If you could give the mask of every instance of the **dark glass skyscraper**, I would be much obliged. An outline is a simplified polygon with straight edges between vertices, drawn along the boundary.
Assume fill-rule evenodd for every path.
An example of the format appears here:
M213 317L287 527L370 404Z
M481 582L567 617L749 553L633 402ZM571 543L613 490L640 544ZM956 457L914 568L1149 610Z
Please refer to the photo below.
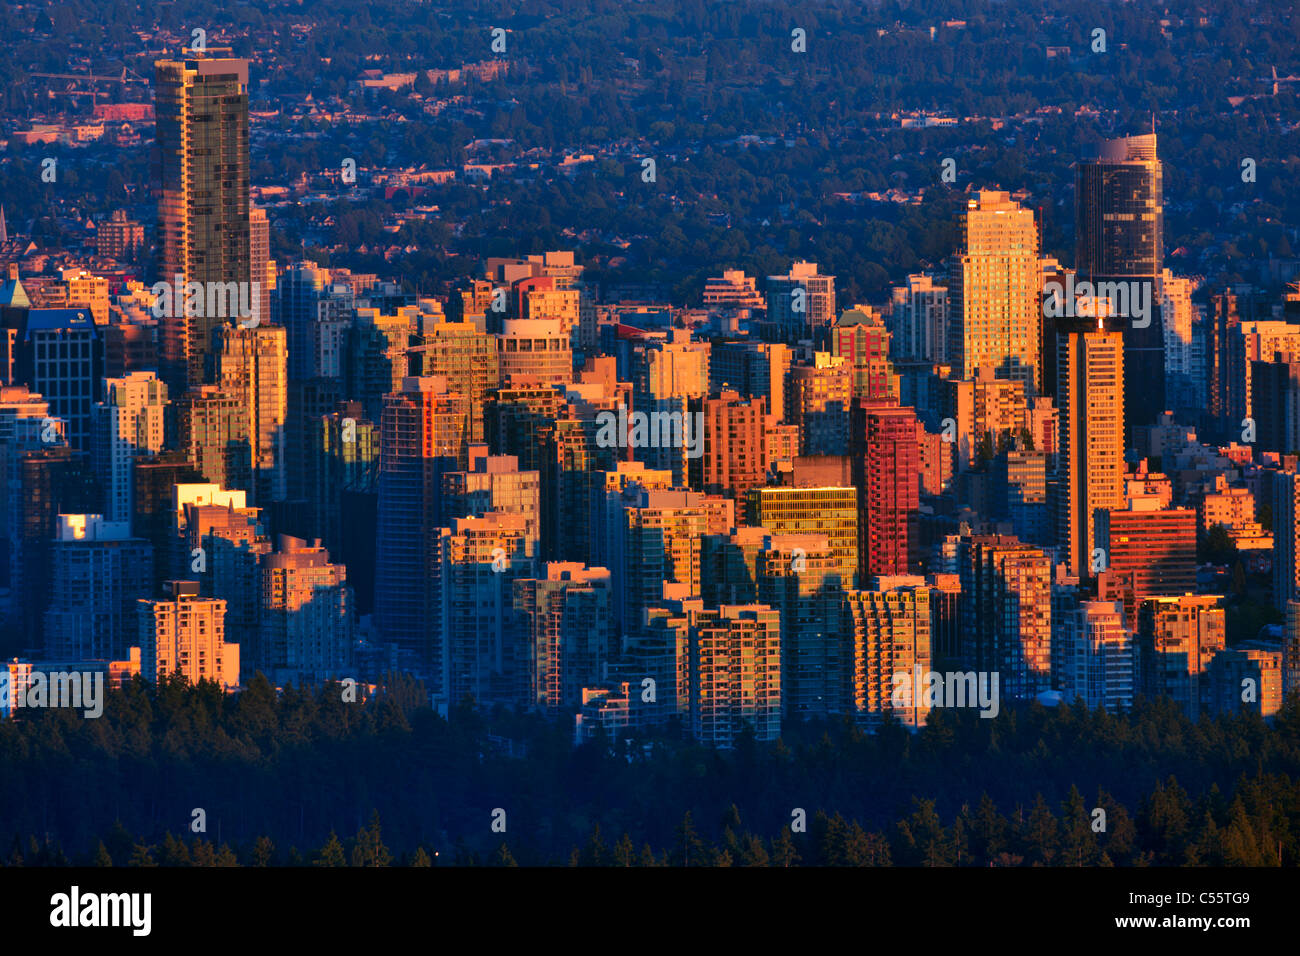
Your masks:
M213 326L227 322L235 315L209 315L212 309L201 308L202 315L185 315L186 282L202 282L204 307L214 298L206 291L219 284L251 282L250 233L248 61L230 58L158 60L155 91L157 157L159 280L173 285L171 307L162 319L164 377L178 395L185 385L203 382Z
M1164 376L1165 351L1158 284L1163 265L1163 221L1162 168L1157 156L1155 133L1102 142L1097 159L1078 163L1076 179L1076 267L1078 280L1099 283L1123 283L1128 292L1129 317L1124 326L1125 414L1127 428L1153 422L1165 407ZM1146 316L1134 315L1133 296L1150 305Z

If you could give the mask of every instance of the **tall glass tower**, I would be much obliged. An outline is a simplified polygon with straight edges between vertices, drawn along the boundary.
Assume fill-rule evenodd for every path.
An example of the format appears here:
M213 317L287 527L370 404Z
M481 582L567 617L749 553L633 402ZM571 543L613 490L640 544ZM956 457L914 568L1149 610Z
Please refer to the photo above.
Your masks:
M250 232L248 60L229 58L188 58L157 61L155 86L158 210L159 280L172 284L173 307L162 317L164 376L177 394L187 385L203 382L214 326L229 323L235 315L210 315L209 302L224 301L230 313L229 283L250 283L251 277ZM186 315L186 283L201 282L204 290L201 314ZM219 282L223 294L219 298L209 293Z
M1076 266L1078 279L1098 283L1123 283L1131 300L1135 293L1151 307L1145 317L1130 316L1124 325L1125 415L1128 427L1153 423L1165 406L1165 349L1158 283L1163 266L1163 221L1162 168L1158 159L1155 133L1102 142L1097 159L1078 163L1076 179Z

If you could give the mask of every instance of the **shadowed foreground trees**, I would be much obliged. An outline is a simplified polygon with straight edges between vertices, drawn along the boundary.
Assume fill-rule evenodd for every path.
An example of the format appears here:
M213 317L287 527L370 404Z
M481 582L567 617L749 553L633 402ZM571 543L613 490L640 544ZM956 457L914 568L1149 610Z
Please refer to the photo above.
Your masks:
M259 677L236 696L170 679L155 687L141 680L110 694L101 719L51 709L0 722L1 862L16 866L359 866L504 865L649 866L999 866L1298 865L1300 858L1300 703L1295 697L1269 726L1253 715L1188 721L1169 700L1139 701L1131 714L1118 716L1079 707L1008 706L992 721L963 711L934 711L930 726L914 734L893 723L867 735L849 721L791 724L774 745L743 737L734 751L717 753L670 734L572 747L569 728L534 716L456 707L445 720L430 709L416 681L393 676L386 692L364 703L344 704L340 686L275 690ZM506 811L506 831L492 830L495 809ZM207 826L193 832L198 807Z

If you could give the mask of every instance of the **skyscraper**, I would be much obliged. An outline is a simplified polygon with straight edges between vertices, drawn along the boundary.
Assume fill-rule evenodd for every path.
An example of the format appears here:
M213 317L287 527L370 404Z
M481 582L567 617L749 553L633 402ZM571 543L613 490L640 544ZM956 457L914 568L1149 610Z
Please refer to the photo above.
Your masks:
M919 506L919 447L916 436L917 420L913 409L860 400L855 400L853 412L851 455L854 483L858 490L859 563L861 575L906 575L909 568L909 526Z
M87 660L118 660L126 657L129 648L137 643L138 623L136 601L152 595L153 549L149 542L131 537L129 522L106 522L100 515L77 515L59 514L55 540L51 549L51 576L45 624L45 656L72 661Z
M251 671L255 666L279 680L312 679L343 676L352 659L354 612L351 590L346 583L347 568L331 562L329 553L317 541L309 542L281 534L276 552L263 555L260 562L261 586L260 629L254 653L242 664Z
M749 489L747 500L747 524L764 527L774 534L787 535L816 535L826 537L838 564L840 585L846 589L856 582L859 564L859 491L852 486L820 486L816 487L766 487Z
M469 445L467 470L447 472L443 474L439 524L449 528L455 518L482 516L493 511L521 515L525 520L526 538L525 555L536 560L540 551L541 522L540 517L540 472L520 470L515 456L488 456L486 444Z
M513 607L519 618L518 646L512 649L517 663L517 703L552 713L582 705L582 687L595 685L606 678L610 659L617 650L611 638L611 574L606 568L590 568L578 562L547 563L544 578L520 578L513 583Z
M438 575L443 544L437 531L443 473L464 467L467 400L462 394L448 391L445 377L406 377L400 390L386 396L381 424L376 581L376 619L384 640L424 656L424 663L429 663L440 598Z
M767 319L783 342L817 337L818 331L829 327L834 320L835 310L834 276L819 274L817 263L800 261L793 264L789 273L783 276L768 276L766 285Z
M128 522L132 519L134 486L133 465L135 458L162 452L164 437L164 417L168 396L166 387L152 372L134 372L124 377L104 380L104 401L93 408L92 438L93 458L105 495L105 520L109 522Z
M1105 329L1100 318L1092 328L1086 319L1078 330L1062 329L1058 335L1056 356L1060 418L1060 446L1057 471L1053 483L1058 545L1072 574L1086 576L1093 574L1095 541L1094 511L1124 508L1124 435L1123 384L1126 376L1122 333Z
M265 278L251 274L248 88L248 60L227 58L190 58L157 61L155 90L158 206L159 279L173 286L172 295L180 298L162 319L164 376L178 393L185 385L203 382L213 329L233 316L211 315L206 307L201 315L188 315L185 299L189 282L199 282L206 291L214 284L243 283L252 299L251 283Z
M171 581L169 585L170 598L138 601L141 642L141 673L147 680L156 681L159 677L179 673L195 684L204 679L214 681L225 689L239 686L240 644L225 641L225 601L200 597L198 583L191 581Z
M286 328L290 382L319 377L341 379L345 376L344 346L351 323L355 300L352 289L344 283L332 283L329 272L310 261L303 260L286 269L276 288L276 323Z
M513 601L515 580L533 576L536 562L526 554L526 520L522 515L493 511L481 517L456 518L451 529L438 530L439 563L434 584L440 587L432 634L436 676L435 685L451 704L459 704L468 694L477 702L517 700L519 690L528 683L524 675L529 665L522 644L511 639L518 634Z
M876 310L869 306L859 305L844 312L830 329L831 354L844 359L852 370L852 397L874 401L897 401L899 394L899 383L889 359L891 335Z
M688 415L699 415L703 425L702 453L699 457L688 459L688 476L690 487L711 494L728 494L741 499L749 488L764 484L767 464L765 453L765 425L768 417L765 399L742 399L735 391L727 389L706 398L692 398L687 401Z
M1062 691L1066 701L1071 703L1080 698L1089 709L1102 708L1112 712L1130 707L1133 701L1136 668L1132 633L1126 625L1124 610L1120 602L1100 601L1079 601L1077 605L1064 610L1058 620L1054 620L1053 643L1061 645L1053 650L1060 671L1056 676L1056 683Z
M250 205L249 221L250 225L250 281L259 283L259 293L256 300L257 306L251 317L258 324L271 320L272 294L276 287L276 263L270 256L269 221L265 210Z
M278 326L262 325L255 327L226 325L219 328L215 336L214 355L217 382L223 390L237 400L247 413L255 502L260 506L285 499L287 492L286 422L288 413L286 329Z
M765 605L755 604L704 609L701 602L689 602L689 682L688 699L690 731L696 742L723 749L731 748L745 727L749 728L758 742L771 742L779 738L782 714L780 613Z
M177 403L181 447L193 468L201 474L204 480L225 488L252 491L251 446L247 411L240 399L216 386L202 385L190 389Z
M929 672L931 660L931 626L930 591L922 578L903 576L883 580L877 589L851 591L846 595L844 629L852 635L854 717L871 726L890 714L904 724L915 727L925 723L929 707L924 697L915 692L915 674ZM896 695L895 674L907 674L909 693Z
M785 419L785 381L791 362L791 351L786 345L743 341L745 342L718 342L711 347L709 365L710 389L715 392L725 388L735 389L740 395L752 398L763 397L767 399L769 411L779 422ZM708 300L708 292L706 288L706 304Z
M949 312L949 297L947 287L935 283L936 277L924 274L908 275L905 285L893 287L888 324L892 337L893 354L900 358L943 364L946 362Z
M1042 316L1039 288L1039 232L1033 211L1022 207L1005 192L983 190L970 200L960 224L960 246L950 261L948 281L950 300L946 357L956 378L972 378L980 368L992 368L996 376L1025 382L1026 390L1035 395L1042 383L1039 366Z
M1226 646L1226 616L1219 596L1186 594L1182 596L1153 598L1143 602L1139 614L1140 648L1140 671L1144 692L1152 696L1167 695L1180 705L1189 719L1196 720L1203 706L1210 704L1208 668L1211 659Z
M978 671L999 671L1002 693L1011 698L1029 698L1049 688L1051 682L1052 632L1051 560L1045 551L1023 544L1013 537L982 535L962 539L957 550L961 589L960 607L962 658Z
M786 382L786 421L800 428L801 452L806 456L844 454L848 446L849 410L853 393L853 366L845 359L826 352L813 352L812 365L798 364L790 368Z
M1076 268L1079 279L1097 283L1138 283L1129 294L1130 303L1139 290L1152 309L1144 316L1126 315L1123 326L1124 356L1126 370L1125 413L1130 426L1151 423L1165 407L1165 341L1157 279L1163 271L1163 214L1162 167L1157 157L1156 135L1152 133L1102 142L1097 159L1078 163L1076 170Z

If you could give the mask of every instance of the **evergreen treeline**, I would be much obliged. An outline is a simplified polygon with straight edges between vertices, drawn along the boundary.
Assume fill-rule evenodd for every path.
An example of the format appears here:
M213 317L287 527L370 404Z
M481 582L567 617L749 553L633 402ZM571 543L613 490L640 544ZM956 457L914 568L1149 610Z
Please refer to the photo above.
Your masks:
M867 735L847 721L790 724L774 745L743 738L733 752L710 751L669 733L573 746L567 726L536 716L455 708L446 720L432 711L418 682L394 674L379 695L362 703L345 703L341 685L276 691L260 676L236 696L176 678L153 685L139 679L109 695L102 718L88 720L69 710L28 711L0 723L0 833L13 840L0 856L9 865L590 865L1297 865L1300 854L1300 695L1269 725L1250 715L1189 721L1170 700L1140 701L1128 716L1071 707L1014 706L992 720L964 711L933 711L928 726L915 734L892 722Z

